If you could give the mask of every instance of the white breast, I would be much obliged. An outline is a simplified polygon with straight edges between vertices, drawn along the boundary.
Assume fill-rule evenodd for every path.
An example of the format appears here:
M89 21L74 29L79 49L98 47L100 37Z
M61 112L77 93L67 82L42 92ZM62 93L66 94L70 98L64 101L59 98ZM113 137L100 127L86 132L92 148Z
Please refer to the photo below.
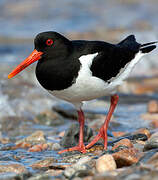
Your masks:
M90 100L107 95L113 94L116 90L117 86L121 84L123 80L125 80L129 75L135 64L137 63L141 56L137 55L134 60L133 60L123 68L120 72L115 78L111 78L111 83L107 83L101 79L94 76L92 76L92 72L90 71L90 67L94 58L99 54L97 53L94 54L84 55L79 58L81 65L80 71L79 71L77 79L76 77L76 82L66 89L58 91L49 91L51 94L59 98L70 102L76 104L74 103Z

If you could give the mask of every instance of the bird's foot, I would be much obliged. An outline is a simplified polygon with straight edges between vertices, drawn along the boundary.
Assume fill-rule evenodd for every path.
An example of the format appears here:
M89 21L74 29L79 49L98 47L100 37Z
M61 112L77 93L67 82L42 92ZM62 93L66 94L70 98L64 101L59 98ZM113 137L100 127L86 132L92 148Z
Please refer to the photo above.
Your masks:
M92 141L86 146L86 149L89 149L91 147L102 138L104 141L104 148L106 151L107 147L107 132L105 132L104 127L103 129L103 125L98 134L99 135L96 135Z
M74 151L78 151L82 153L86 153L86 148L84 144L80 145L70 148L66 149L63 150L58 152L58 154L61 154L67 152Z

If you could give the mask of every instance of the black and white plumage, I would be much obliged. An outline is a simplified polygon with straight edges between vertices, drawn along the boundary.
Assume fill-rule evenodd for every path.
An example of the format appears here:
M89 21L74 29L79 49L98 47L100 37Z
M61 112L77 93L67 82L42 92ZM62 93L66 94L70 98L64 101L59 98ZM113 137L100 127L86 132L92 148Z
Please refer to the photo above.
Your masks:
M137 43L133 35L129 36L124 40L118 44L115 45L104 42L98 41L84 41L80 40L74 41L70 41L57 33L48 32L43 34L46 39L51 37L52 33L54 41L58 38L62 41L60 47L54 43L53 47L57 46L58 50L51 49L52 57L49 53L50 61L45 56L40 59L37 65L36 71L36 75L38 80L45 89L55 96L70 102L78 106L83 101L94 99L99 97L112 94L116 92L117 86L121 84L129 75L131 71L135 65L144 54L150 51L156 47L155 45L150 45L150 43L148 47L141 47L141 44ZM40 51L40 48L36 48L36 44L42 43L40 41L42 34L39 34L35 40L35 48Z
M91 100L99 97L108 95L112 96L111 105L109 112L109 116L100 130L100 133L88 148L96 142L99 138L103 138L105 143L104 146L106 150L107 143L107 131L108 123L118 101L118 96L115 95L118 86L127 78L134 67L139 61L141 57L156 48L156 42L152 42L144 44L137 43L133 34L129 36L118 44L112 44L101 41L92 41L76 40L70 41L59 33L49 31L51 32L44 32L37 35L34 42L35 44L35 50L24 63L21 64L7 77L11 78L30 64L38 59L38 63L36 69L36 76L40 84L53 95L59 98L70 102L76 106L79 115L80 131L80 137L79 146L65 151L74 150L78 150L82 152L86 152L82 137L83 135L82 129L84 125L84 117L81 108L83 101Z

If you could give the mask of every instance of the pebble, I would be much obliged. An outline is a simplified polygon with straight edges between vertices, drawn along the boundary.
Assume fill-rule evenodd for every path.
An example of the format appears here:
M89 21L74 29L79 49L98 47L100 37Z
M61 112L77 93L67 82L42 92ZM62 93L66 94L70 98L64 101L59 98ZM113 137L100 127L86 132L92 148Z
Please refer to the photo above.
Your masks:
M52 145L51 150L57 151L61 149L61 147L59 143L55 143L53 144Z
M32 147L33 146L29 143L25 142L18 142L20 143L16 143L16 145L12 147L13 150L16 149L20 148L25 149Z
M144 146L144 151L146 151L152 149L158 148L158 132L157 132L153 134L152 134L150 138L149 138L147 142L146 140L146 144Z
M102 173L106 171L109 171L117 169L116 168L116 163L112 155L108 154L106 154L100 157L99 158L98 160L97 158L96 164L96 168L97 172Z
M19 143L26 142L31 144L35 144L44 143L46 142L46 140L44 136L44 132L42 131L35 131L34 133L27 137L23 139L16 142L16 144L21 144Z
M125 135L125 132L119 131L114 131L112 132L115 137L120 137Z
M55 158L50 157L42 160L40 160L30 165L30 167L32 167L34 169L40 169L44 167L48 167L52 165L52 163L57 162L57 160L53 159Z
M151 134L149 130L150 129L145 128L141 128L139 129L133 133L136 134L145 134L147 137L148 139L151 135Z
M148 103L147 110L149 113L158 113L158 102L156 100L152 100Z
M121 140L116 143L115 144L112 149L113 150L114 150L120 146L125 146L129 148L132 148L133 146L132 142L128 139L123 139Z
M158 152L156 153L145 163L153 165L154 167L154 168L158 169Z
M0 161L0 173L11 172L18 174L25 173L27 172L27 170L22 164L18 163L11 162L7 161L8 162L4 161Z
M82 164L83 165L79 164L76 164L72 166L65 169L64 174L65 177L70 178L78 171L83 171L88 169L86 165Z
M112 154L112 155L116 162L118 168L126 166L129 166L138 162L141 156L141 153L138 153L138 150L134 148L130 148L128 149L123 149L119 151Z
M89 156L85 156L85 157L80 158L77 163L76 163L70 167L67 167L64 172L65 177L69 178L71 177L79 171L82 171L82 173L85 173L87 170L89 174L88 168L89 169L87 164L91 161L91 158Z
M28 149L29 152L38 152L46 150L48 147L48 145L46 144L37 144Z
M63 170L58 169L60 170L54 169L56 170L52 169L50 169L47 171L45 172L52 176L58 176L62 174L63 172Z

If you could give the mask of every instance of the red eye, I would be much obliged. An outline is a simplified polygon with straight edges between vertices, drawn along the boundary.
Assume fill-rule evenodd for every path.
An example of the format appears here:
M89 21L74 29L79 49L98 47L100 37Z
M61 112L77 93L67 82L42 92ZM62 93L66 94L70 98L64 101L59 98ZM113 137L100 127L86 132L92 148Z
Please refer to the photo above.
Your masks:
M46 44L46 45L51 46L53 44L53 40L51 39L47 39Z

